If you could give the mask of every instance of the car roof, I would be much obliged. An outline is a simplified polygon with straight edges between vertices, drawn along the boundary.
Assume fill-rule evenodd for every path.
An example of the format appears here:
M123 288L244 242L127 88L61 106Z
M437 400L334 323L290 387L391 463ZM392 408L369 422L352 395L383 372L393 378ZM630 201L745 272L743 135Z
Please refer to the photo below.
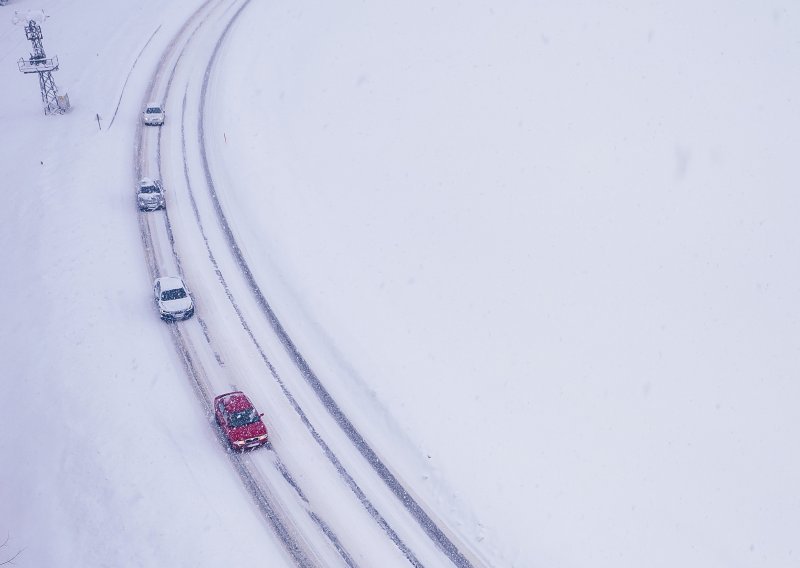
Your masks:
M156 185L158 180L154 180L151 178L147 177L143 177L140 181L140 187L144 187Z
M236 392L226 393L215 398L218 400L222 400L224 407L227 412L235 412L249 409L254 406L244 393L240 391L234 391Z
M162 290L168 290L182 288L186 288L181 278L169 276L166 276L155 279L154 285L159 282Z
M162 109L163 107L162 103L154 102L150 102L145 106L148 108L157 108Z

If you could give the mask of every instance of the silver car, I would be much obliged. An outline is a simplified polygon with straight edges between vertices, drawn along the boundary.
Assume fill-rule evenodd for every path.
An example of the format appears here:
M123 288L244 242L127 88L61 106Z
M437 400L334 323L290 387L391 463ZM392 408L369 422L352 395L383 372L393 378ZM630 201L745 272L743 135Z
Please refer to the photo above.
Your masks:
M165 200L163 187L160 180L155 180L148 178L141 178L137 191L137 202L138 206L141 211L152 211L165 208Z
M163 105L151 101L146 107L143 113L143 120L145 125L153 125L158 126L163 125L165 118L165 113Z
M161 318L165 321L172 321L188 319L194 314L194 307L192 299L182 279L178 277L160 277L155 280L154 285L154 296Z

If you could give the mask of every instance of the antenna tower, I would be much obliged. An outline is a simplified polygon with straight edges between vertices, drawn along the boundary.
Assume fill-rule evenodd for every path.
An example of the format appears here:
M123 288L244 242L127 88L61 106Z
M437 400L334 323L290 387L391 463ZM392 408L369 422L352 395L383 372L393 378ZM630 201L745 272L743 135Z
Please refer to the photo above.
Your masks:
M68 95L59 95L52 73L59 69L58 57L48 58L45 53L42 42L43 37L41 29L37 19L44 19L44 13L33 16L23 17L20 22L25 21L25 28L26 38L32 42L33 51L28 59L21 58L17 61L19 69L22 73L29 74L38 73L42 101L45 114L64 114L70 107Z

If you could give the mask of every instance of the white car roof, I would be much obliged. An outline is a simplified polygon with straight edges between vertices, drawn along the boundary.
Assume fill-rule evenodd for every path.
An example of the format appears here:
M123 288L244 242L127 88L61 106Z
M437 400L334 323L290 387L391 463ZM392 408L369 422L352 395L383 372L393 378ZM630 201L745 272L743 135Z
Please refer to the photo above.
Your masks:
M155 102L151 102L146 105L147 108L156 108L163 109L163 105L161 103Z
M156 283L160 283L161 290L170 290L174 289L185 288L185 285L180 277L165 276L158 278L154 281L154 287Z
M148 177L143 177L140 181L140 187L144 187L154 185L156 185L154 180Z

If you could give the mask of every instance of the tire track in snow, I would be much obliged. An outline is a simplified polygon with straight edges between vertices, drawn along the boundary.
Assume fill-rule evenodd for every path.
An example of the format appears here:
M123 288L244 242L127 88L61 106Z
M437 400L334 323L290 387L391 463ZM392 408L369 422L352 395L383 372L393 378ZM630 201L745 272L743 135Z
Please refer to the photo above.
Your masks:
M313 568L317 565L304 550L275 507L269 494L240 456L227 451L229 457L243 484L257 505L259 509L297 566L301 568ZM192 354L190 344L184 337L178 325L171 325L170 330L176 350L179 354L196 393L204 406L207 416L213 416L211 399L210 382L203 368ZM193 21L199 21L180 51L177 59L171 70L167 87L168 91L174 78L178 63L191 39L207 18L212 0L208 0L199 7L177 32L162 55L158 69L148 85L147 100L151 98L165 69L163 65L176 48L178 40L182 38ZM140 235L144 245L146 262L152 278L157 278L161 264L158 258L157 248L153 246L153 235L149 222L154 217L140 211L139 216ZM136 180L140 179L145 162L145 153L148 146L143 135L143 126L140 121L137 126L134 171ZM164 220L174 260L180 269L180 259L174 247L174 238L165 209ZM160 175L161 151L161 130L159 129L156 146L156 157ZM215 431L220 443L226 446L221 433L212 419L209 419L210 425Z
M257 480L255 474L244 462L244 457L229 450L227 443L222 433L212 418L209 418L209 425L214 431L219 445L225 451L244 486L255 502L261 512L294 560L297 566L301 568L313 568L317 565L312 562L286 524L282 521L282 516L273 504L269 494L265 491L261 482ZM186 373L192 380L192 387L203 405L206 412L207 418L213 416L212 399L213 395L209 387L210 382L203 368L192 354L191 342L183 336L180 326L171 323L170 330L174 345L181 357Z
M341 409L317 376L286 331L261 290L236 240L220 203L208 162L203 123L207 90L209 78L223 40L234 20L232 19L218 40L205 71L201 95L199 128L202 159L210 195L221 226L233 254L258 303L279 339L306 380L335 421L385 484L424 531L448 557L454 565L460 568L473 568L473 565L388 468ZM271 364L267 361L262 349L258 346L259 351L276 379L280 380ZM417 567L419 563L407 554L407 558ZM338 462L333 453L328 449L325 453ZM281 382L281 387L287 395L291 395ZM306 426L313 431L313 427L309 422ZM340 473L347 474L343 467ZM325 444L319 437L318 443ZM319 436L314 431L315 439ZM247 326L248 333L253 337ZM307 421L303 413L302 418Z
M261 347L257 342L245 320L243 315L217 262L208 240L194 195L188 169L188 162L185 129L186 97L185 93L182 104L181 123L181 144L183 155L183 170L190 203L209 258L219 282L238 317L241 324L252 340L262 358L268 366L285 394L305 424L310 425L309 421L280 378ZM350 554L346 550L333 530L313 510L307 509L308 514L320 528L349 567L356 568L355 562ZM275 465L283 476L305 503L310 504L299 486L279 460ZM204 331L210 346L212 342L206 330ZM332 453L328 447L323 446L327 453ZM315 439L322 440L314 431Z

